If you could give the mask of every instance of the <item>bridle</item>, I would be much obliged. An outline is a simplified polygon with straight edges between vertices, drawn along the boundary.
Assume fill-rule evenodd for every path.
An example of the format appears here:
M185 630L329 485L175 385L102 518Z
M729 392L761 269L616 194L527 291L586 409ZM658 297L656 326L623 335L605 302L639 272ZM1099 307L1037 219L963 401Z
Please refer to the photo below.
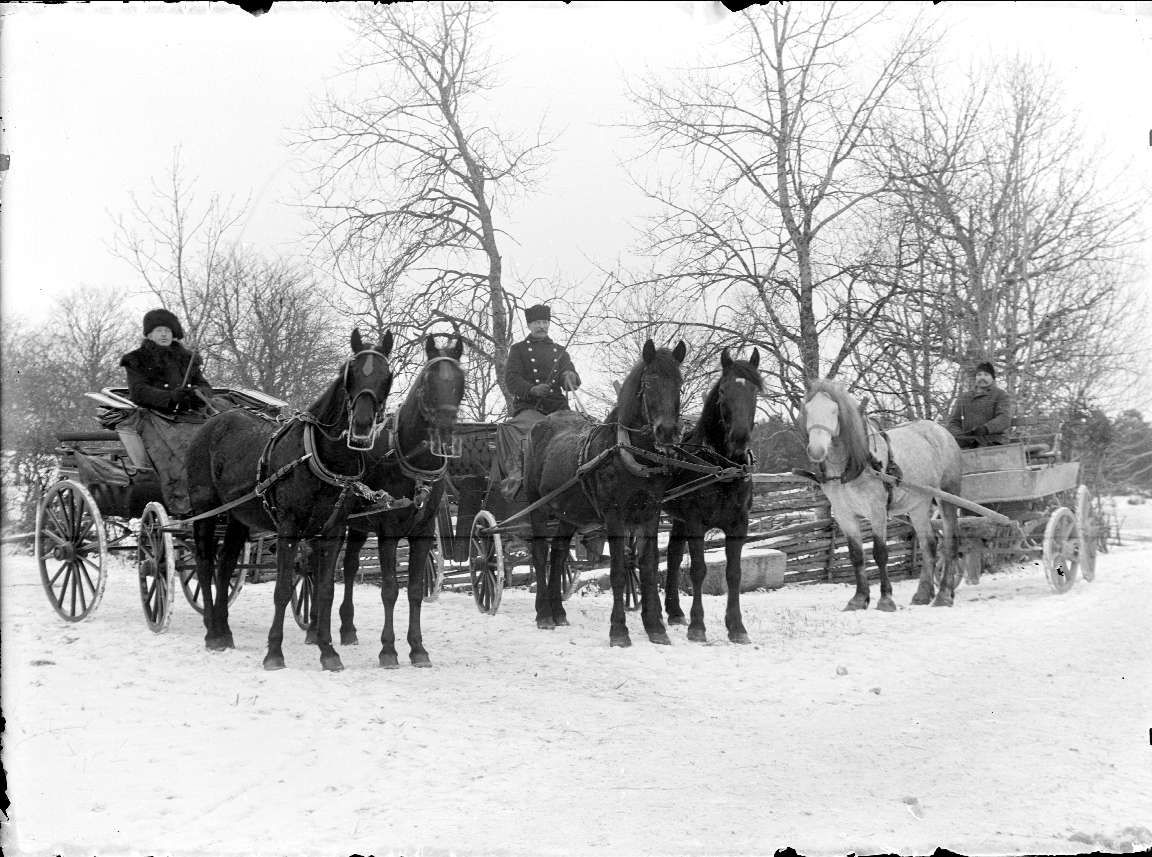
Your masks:
M436 409L428 404L425 396L429 371L436 363L448 363L463 377L463 372L459 360L455 358L446 356L438 356L426 362L417 383L420 388L420 392L417 401L420 415L430 426L430 439L427 443L430 454L443 458L460 458L462 450L462 445L458 438L453 437L451 446L446 448L436 427L437 413ZM404 457L401 452L400 458Z
M653 430L653 422L648 402L649 387L647 380L649 373L647 369L642 370L637 390L637 397L640 403L641 414L644 420L644 429ZM676 431L678 441L681 430L678 419ZM677 401L676 413L679 413L679 401ZM680 394L677 390L677 396Z
M382 417L386 399L391 387L391 372L387 356L376 349L365 349L355 354L344 363L341 384L346 399L343 430L333 436L327 429L335 429L341 424L339 419L327 424L313 418L309 422L313 425L330 441L335 442L344 438L349 449L360 451L371 447L384 425ZM366 387L353 396L348 395L353 363L365 356L379 358L383 365L383 371L387 373L387 385L382 402L373 389ZM364 448L352 445L350 431L354 410L359 399L365 395L371 397L373 409L373 426L368 445Z

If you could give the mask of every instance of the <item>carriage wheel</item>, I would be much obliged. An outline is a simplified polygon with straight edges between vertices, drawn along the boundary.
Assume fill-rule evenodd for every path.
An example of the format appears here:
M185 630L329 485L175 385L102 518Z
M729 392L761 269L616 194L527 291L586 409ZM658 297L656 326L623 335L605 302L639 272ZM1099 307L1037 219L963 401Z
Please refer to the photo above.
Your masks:
M1077 492L1076 518L1079 531L1080 553L1080 572L1086 581L1094 581L1096 556L1098 542L1097 525L1092 506L1091 492L1086 486L1080 485Z
M624 605L626 611L637 611L640 607L641 586L638 565L635 538L630 536L624 559L625 574Z
M296 563L294 583L291 595L291 605L294 618L298 626L302 630L307 631L310 625L315 597L315 575L298 553Z
M65 479L52 484L46 491L37 509L35 537L35 554L44 588L56 612L66 621L77 622L88 618L101 602L107 582L107 551L105 529L97 505L88 491L78 483Z
M580 572L574 566L570 559L565 558L561 572L561 592L562 600L568 600L573 593L577 590L580 580Z
M496 526L495 520L489 511L481 510L474 518L469 535L469 569L474 600L480 612L493 615L498 611L504 587L504 568L503 541L499 532L492 532Z
M169 524L169 518L162 504L150 501L145 507L141 516L137 552L138 576L141 600L147 625L155 633L162 633L166 631L171 620L176 570L175 549L172 535L164 530Z
M175 546L176 565L182 589L187 600L197 613L203 614L204 610L199 581L196 572L196 565L193 551L187 543L177 539ZM246 543L230 580L228 605L231 606L238 596L245 583L247 571L244 567L247 563L249 554L252 548L251 543Z
M423 596L424 602L432 602L437 601L442 589L444 570L443 560L444 554L439 515L435 526L433 547L429 550L425 570Z
M1080 536L1076 516L1071 510L1065 507L1059 507L1050 517L1045 531L1043 547L1043 566L1049 583L1057 593L1063 593L1069 590L1075 582L1081 562L1080 551Z

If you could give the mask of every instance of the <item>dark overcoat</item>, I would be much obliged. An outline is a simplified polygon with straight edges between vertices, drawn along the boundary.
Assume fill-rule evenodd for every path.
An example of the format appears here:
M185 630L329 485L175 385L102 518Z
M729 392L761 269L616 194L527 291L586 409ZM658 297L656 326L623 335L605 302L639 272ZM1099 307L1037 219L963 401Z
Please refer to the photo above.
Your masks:
M567 351L548 337L540 339L529 338L516 343L510 348L505 371L506 384L513 397L512 410L513 414L530 408L546 414L569 409L568 401L562 386L565 371L576 372L574 365ZM541 396L533 395L530 391L536 384L549 384L549 392ZM580 382L577 374L577 387Z
M179 408L173 394L183 385L200 388L205 396L211 396L211 387L202 374L200 356L191 352L176 340L164 348L150 339L144 339L140 347L121 358L120 365L126 369L129 389L129 396L136 404L166 413L175 413ZM204 407L198 401L196 407Z
M978 445L991 445L1003 443L1005 433L1010 428L1012 415L1011 398L1007 392L993 385L984 391L974 390L962 394L957 398L947 424L948 430L955 436L971 436L977 428L984 427L986 433L975 438Z

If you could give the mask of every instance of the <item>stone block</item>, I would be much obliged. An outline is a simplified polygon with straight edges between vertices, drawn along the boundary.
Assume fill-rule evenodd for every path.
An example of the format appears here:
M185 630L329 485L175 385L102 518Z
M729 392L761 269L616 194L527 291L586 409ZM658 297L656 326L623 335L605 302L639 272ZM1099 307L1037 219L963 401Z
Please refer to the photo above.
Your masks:
M782 551L765 548L744 548L741 560L741 592L747 592L759 589L777 589L783 587L786 563L786 555ZM723 550L706 552L705 557L707 571L702 588L704 594L715 595L726 594L727 586L725 575L726 562ZM686 574L686 561L680 573Z

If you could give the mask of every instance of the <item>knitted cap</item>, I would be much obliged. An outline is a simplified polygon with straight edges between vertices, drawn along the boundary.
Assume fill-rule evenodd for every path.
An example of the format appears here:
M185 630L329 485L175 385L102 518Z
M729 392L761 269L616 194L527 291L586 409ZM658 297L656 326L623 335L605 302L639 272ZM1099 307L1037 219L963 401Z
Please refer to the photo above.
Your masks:
M977 364L974 370L974 373L984 372L990 375L994 380L997 375L993 366L990 362L982 362Z

